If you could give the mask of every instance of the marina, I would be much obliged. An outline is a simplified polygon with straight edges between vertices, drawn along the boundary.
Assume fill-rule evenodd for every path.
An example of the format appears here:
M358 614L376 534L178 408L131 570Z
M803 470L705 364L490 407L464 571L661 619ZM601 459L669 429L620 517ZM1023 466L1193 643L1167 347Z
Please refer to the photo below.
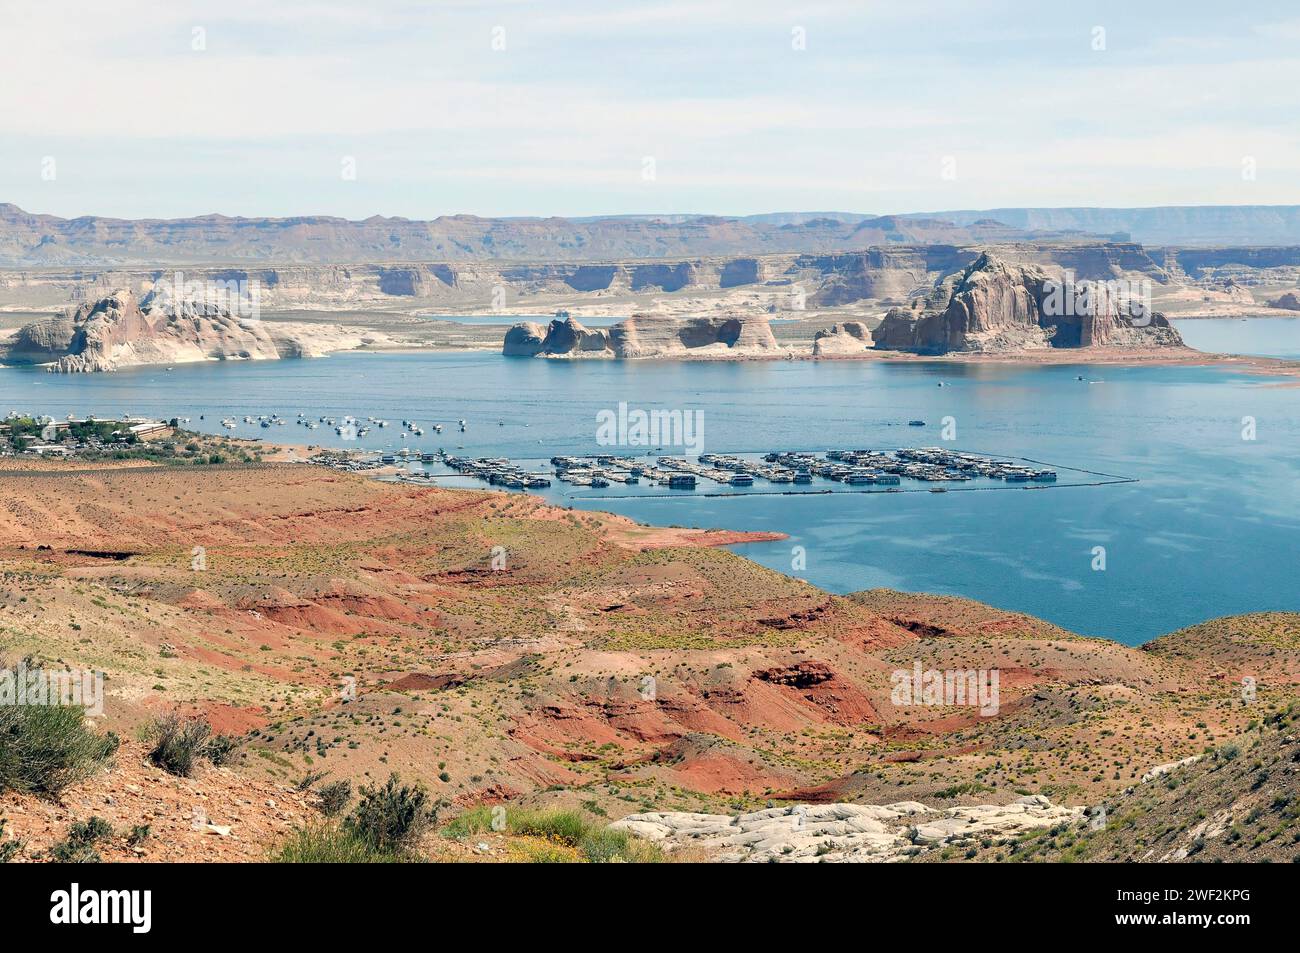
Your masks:
M399 467L395 480L446 483L448 477L510 490L547 490L559 483L564 499L612 499L641 497L671 490L666 496L785 495L819 495L847 492L869 493L946 492L952 489L1029 489L1136 482L1135 478L1068 467L1053 467L1038 461L934 447L882 449L795 450L700 454L694 458L664 454L640 456L620 454L556 455L549 458L471 457L404 447L394 452L323 452L312 459L317 463L351 471ZM589 493L616 488L615 492L599 495ZM1075 477L1060 481L1061 470Z
M1300 429L1293 412L1296 390L1263 385L1265 379L1209 367L971 366L861 362L647 363L642 364L522 362L492 354L336 354L324 361L184 364L171 373L144 371L69 376L8 367L0 374L0 410L31 409L54 418L191 419L188 429L300 446L299 457L336 451L360 474L426 486L530 493L556 506L609 511L647 524L782 532L791 540L744 545L746 557L838 593L878 587L968 596L1034 614L1080 632L1117 634L1130 643L1217 615L1290 607L1296 533L1300 525L1294 485ZM763 465L768 452L806 452L825 462L827 451L937 447L1058 472L1056 483L991 479L846 483L808 473L783 484L755 476L751 486L720 483L682 471L673 486L639 482L581 486L559 480L550 457L625 456L653 469L662 449L692 463L709 451ZM703 446L691 455L670 447L601 445L595 442L596 413L624 399L633 407L707 407ZM448 468L435 457L438 449L473 460L502 458L553 483L548 489L509 488ZM1240 420L1249 414L1266 423L1257 442L1243 443ZM1247 542L1230 531L1251 513L1265 518ZM371 431L349 440L333 429L350 415ZM937 423L950 414L958 419L958 440L941 440ZM1108 548L1111 572L1088 570L1097 545ZM426 435L400 440L401 420L415 421ZM274 414L288 423L262 428L241 421ZM792 570L791 546L808 550L807 568ZM1156 590L1171 592L1174 614L1148 597ZM422 378L440 382L434 390L411 387ZM294 423L300 411L317 429ZM1087 388L1077 377L1107 381Z
M1014 488L1037 489L1058 484L1058 468L1023 459L936 447L756 451L675 456L658 450L644 454L557 454L548 459L457 455L440 448L432 453L405 443L391 450L319 451L313 463L360 473L395 466L406 468L395 478L406 481L436 481L452 474L508 490L546 490L557 482L572 490L605 490L614 486L658 488L717 496L740 492L818 495L838 491L873 492L948 491L946 484L972 484L968 489ZM314 419L301 412L292 420L277 413L222 417L221 427L235 431L242 424L263 429L294 423L311 431L326 426L344 443L363 440L374 431L392 427L388 420L377 416L321 415ZM403 418L395 435L398 441L426 436L425 425ZM1085 485L1133 481L1129 477L1073 470L1077 473L1101 478ZM458 419L454 426L462 434L469 430L466 419ZM443 434L442 423L429 423L434 436ZM584 492L582 499L616 499L618 494L594 497ZM923 420L909 420L908 426L926 426Z

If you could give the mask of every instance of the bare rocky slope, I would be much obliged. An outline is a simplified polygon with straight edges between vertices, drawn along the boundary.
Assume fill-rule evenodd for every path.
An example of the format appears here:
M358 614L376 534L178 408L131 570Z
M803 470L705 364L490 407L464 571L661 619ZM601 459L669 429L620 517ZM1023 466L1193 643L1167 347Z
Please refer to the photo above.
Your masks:
M119 752L119 773L93 779L55 814L23 797L0 793L0 813L16 836L40 845L95 812L121 830L149 822L170 841L145 846L149 857L227 849L252 858L302 816L302 803L281 791L311 770L361 784L400 774L425 785L448 812L477 804L573 809L610 821L686 829L670 815L703 814L716 851L873 860L990 848L1031 828L1080 828L1084 809L1105 803L1116 825L1124 790L1150 791L1153 768L1237 743L1245 789L1259 776L1249 734L1297 700L1300 615L1271 613L1222 619L1175 633L1142 650L1070 633L1041 620L965 600L877 590L839 597L712 547L752 538L738 533L649 527L609 514L565 510L522 495L383 483L319 467L281 465L82 470L47 460L42 472L0 473L0 622L6 630L4 657L106 672L105 728L129 739L143 721L174 708L203 714L218 731L240 738L226 774L199 779L207 817L233 834L187 831L194 804L186 789L139 765L139 747ZM1294 790L1290 761L1267 758L1265 792L1227 807L1251 851L1295 855L1295 817L1274 799ZM918 665L938 671L1000 670L1000 703L992 715L962 704L916 704L896 695L896 674ZM1201 797L1171 805L1151 830L1192 828L1214 814ZM205 569L192 566L193 546L205 547ZM498 546L508 552L504 569L492 565ZM1247 675L1258 695L1242 697ZM233 773L267 783L242 785Z
M1141 782L1116 793L1095 808L1089 821L1045 823L994 843L975 837L969 854L957 855L972 860L1194 863L1273 862L1300 862L1300 739L1296 733L1300 705L1267 715L1260 727L1240 735L1229 742L1150 773Z

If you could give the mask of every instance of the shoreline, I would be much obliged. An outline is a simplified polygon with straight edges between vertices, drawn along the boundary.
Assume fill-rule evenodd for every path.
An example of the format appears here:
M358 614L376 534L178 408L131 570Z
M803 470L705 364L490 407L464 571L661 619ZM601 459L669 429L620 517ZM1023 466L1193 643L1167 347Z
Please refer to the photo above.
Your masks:
M775 573L806 586L827 599L846 599L873 590L857 589L835 590L755 561L737 548L749 544L787 541L792 538L788 532L767 530L738 530L721 527L695 528L642 522L607 509L593 508L580 511L598 522L601 535L612 547L639 552L673 549L725 549L755 568ZM288 469L314 466L303 460L278 456L255 463L236 463L197 467L179 467L118 461L89 466L66 460L65 466L23 465L0 466L0 486L9 481L92 478L146 479L158 475L178 476ZM468 501L499 497L525 509L534 519L560 522L575 510L531 494L516 494L492 488L465 488L407 484L376 479L377 474L331 473L329 478L375 484L419 496L436 494ZM1026 610L989 602L976 596L896 588L890 591L920 599L954 599L1014 616L1040 619L1052 625L1060 624ZM1096 641L1128 650L1140 650L1146 645L1190 626L1183 626L1154 634L1140 642L1130 643L1108 634L1094 634L1068 629L1077 638ZM48 542L55 551L78 544L73 537L49 537ZM17 544L13 540L0 548L1 557L37 547ZM1211 615L1192 626L1234 616L1230 614ZM1251 612L1285 612L1289 609L1256 609ZM276 445L273 450L292 451L289 445Z
M564 355L503 355L499 345L444 346L388 345L377 347L340 348L307 357L271 359L223 358L124 365L109 371L89 372L95 374L226 364L273 364L303 360L318 360L337 354L369 354L382 355L490 353L514 360L543 360L567 362L602 361L625 363L737 363L787 361L970 364L993 364L1059 366L1082 365L1124 366L1236 366L1250 373L1283 376L1300 376L1300 359L1200 351L1192 348L1144 349L1087 348L996 353L972 352L926 353L868 349L852 354L817 355L784 349L769 353L674 355L622 359L596 356L571 357ZM55 361L41 364L0 364L0 370L53 368Z
M584 504L557 502L539 494L513 492L493 487L444 486L436 478L425 481L402 480L402 467L392 465L362 472L341 472L311 463L309 458L319 452L370 455L379 451L358 448L346 450L313 444L264 440L259 437L228 436L228 440L259 452L259 462L233 462L192 467L137 461L87 461L11 457L0 461L0 481L121 477L143 479L189 473L253 472L260 469L301 469L308 467L330 472L328 478L398 488L418 496L429 492L464 499L495 498L536 512L543 511L558 519L569 519L566 514L583 513L598 517L610 533L609 542L619 547L641 551L666 548L725 548L753 565L811 585L828 596L843 597L861 590L810 582L791 572L751 559L741 547L752 544L777 543L795 538L779 521L776 529L729 529L730 516L715 514L721 525L697 527L642 521L619 512L617 502L593 498ZM1117 645L1138 648L1169 633L1161 631L1131 642L1110 630L1089 629L1075 624L1070 631ZM1053 616L1033 607L1013 607L975 591L964 590L958 598L974 600L1006 612L1028 614L1051 621ZM1002 488L1009 489L1071 489L1075 483L1058 486ZM899 590L922 596L940 595L921 588ZM1230 612L1209 615L1199 623L1230 616ZM1252 608L1245 612L1295 611L1282 609ZM1116 477L1115 482L1136 482L1136 478ZM713 493L680 497L683 502Z
M840 362L927 363L956 365L998 364L1032 366L1062 366L1085 365L1116 366L1197 366L1235 368L1264 376L1300 377L1300 360L1259 355L1236 355L1202 351L1184 348L1127 350L1101 348L997 353L966 352L939 354L864 349L861 354L817 355L786 350L768 354L761 353L670 356L622 359L607 357L570 357L562 355L508 356L520 360L550 360L566 362L605 361L624 363L735 363L789 361Z

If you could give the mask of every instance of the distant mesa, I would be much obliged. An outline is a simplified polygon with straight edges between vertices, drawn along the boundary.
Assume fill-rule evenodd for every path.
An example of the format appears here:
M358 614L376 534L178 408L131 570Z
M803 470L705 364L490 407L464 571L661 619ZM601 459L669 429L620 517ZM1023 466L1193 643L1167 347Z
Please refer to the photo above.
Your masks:
M845 212L799 212L730 217L712 215L503 218L449 215L427 221L374 215L359 221L316 215L276 218L209 215L175 219L120 219L86 215L71 219L30 212L0 201L0 264L8 267L133 266L152 269L163 263L288 268L293 264L377 264L386 269L379 277L386 294L417 297L435 294L451 284L448 265L478 262L606 262L788 254L823 255L911 245L986 245L997 242L1098 240L1108 242L1138 242L1167 248L1191 275L1195 268L1226 257L1252 268L1295 258L1300 240L1300 206L1173 206L1158 208L1011 208L943 211L876 216Z
M155 267L159 262L204 264L381 263L389 266L380 279L388 295L419 296L447 279L429 273L425 262L568 262L842 251L879 243L961 243L1051 238L1052 232L984 223L957 225L940 215L870 217L846 213L732 217L709 215L679 216L599 216L592 218L488 218L455 214L427 221L372 216L358 222L330 216L245 218L211 215L180 219L121 219L87 216L70 219L28 212L10 203L0 203L0 264L23 267L118 266L133 264ZM693 280L684 270L648 280L666 290Z

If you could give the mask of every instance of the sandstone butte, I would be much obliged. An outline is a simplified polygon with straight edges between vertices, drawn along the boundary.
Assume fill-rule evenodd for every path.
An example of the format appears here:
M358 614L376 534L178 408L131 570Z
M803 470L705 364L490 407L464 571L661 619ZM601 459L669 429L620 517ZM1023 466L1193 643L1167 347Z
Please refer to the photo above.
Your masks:
M98 814L119 832L103 849L107 859L257 859L316 810L294 784L311 770L363 784L395 772L430 789L443 823L475 804L573 808L661 844L673 855L722 860L942 860L1095 842L1100 857L1294 859L1294 716L1300 669L1300 615L1265 613L1209 621L1134 649L963 599L874 590L840 597L762 567L718 546L754 538L746 534L643 526L610 514L564 510L526 496L390 484L303 464L81 470L50 461L43 471L0 471L0 613L8 662L24 656L107 672L108 699L99 726L131 739L139 725L167 710L198 714L238 741L232 763L180 782L146 764L142 747L128 741L110 766L53 802L0 793L6 837L22 840L18 859L35 860L74 821ZM890 674L919 662L936 669L1000 669L997 712L895 703ZM490 832L463 842L434 835L425 848L431 857L493 861L513 857L510 838ZM164 834L132 846L121 833L140 823ZM1127 826L1089 835L1098 807ZM206 548L206 569L193 570L193 546ZM1244 677L1256 679L1258 697L1242 700Z
M731 315L681 319L634 316L607 329L589 329L571 317L556 318L546 329L535 323L518 324L507 331L502 353L509 356L540 356L554 358L657 359L732 359L781 356L783 352L772 333L768 319L760 316Z
M968 266L942 280L924 300L918 298L914 308L891 308L873 333L862 321L846 321L815 333L810 354L796 355L818 357L866 357L885 350L926 354L1015 354L1086 348L1114 350L1184 349L1182 339L1162 313L1144 311L1139 302L1112 296L1080 297L1079 290L1092 285L1065 285L1039 266L1010 264L986 252ZM797 356L776 341L766 315L734 315L686 319L636 315L605 330L587 328L570 316L557 317L547 328L532 322L517 324L506 333L502 353L508 356L627 359L741 359Z
M1082 309L1072 287L1067 295L1066 284L1035 265L1012 265L986 252L967 268L944 279L917 309L891 308L874 334L876 347L927 353L968 352L1007 352L1070 348L1183 347L1182 339L1163 314L1142 312L1140 304L1107 295L1090 298Z

